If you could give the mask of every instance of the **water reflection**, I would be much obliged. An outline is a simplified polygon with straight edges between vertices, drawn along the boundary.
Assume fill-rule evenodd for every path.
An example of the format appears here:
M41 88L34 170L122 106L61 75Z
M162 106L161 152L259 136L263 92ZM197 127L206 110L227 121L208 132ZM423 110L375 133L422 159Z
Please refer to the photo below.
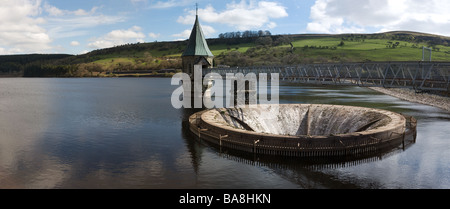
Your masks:
M191 162L195 173L198 173L201 162L202 154L204 147L197 143L193 137L192 139L193 136L189 129L189 117L193 114L202 110L203 109L200 109L190 108L186 109L183 108L179 110L182 112L182 119L181 117L182 123L182 136L185 141L188 150L190 154Z
M352 105L384 109L413 116L418 120L417 135L417 142L404 151L392 153L379 160L347 167L320 170L321 175L328 175L342 183L349 185L356 185L360 188L449 188L450 184L447 173L450 173L449 161L444 159L449 159L450 141L448 141L448 132L450 125L450 113L437 108L419 104L407 102L390 96L385 95L369 89L357 87L344 87L314 86L312 90L307 87L296 85L287 84L281 89L289 95L282 98L282 102L291 103L307 101L315 101L332 104L337 104ZM313 94L314 90L321 89L327 89L329 88L353 95L365 95L360 98L342 99L331 96L331 97L321 94ZM330 188L337 188L333 186Z
M0 141L0 188L172 188L192 186L193 173L187 157L183 144L179 143L180 131L167 131L179 127L180 123L178 112L168 105L166 99L171 92L170 88L162 88L156 91L149 91L147 80L117 79L9 79L1 80L0 121L1 136ZM151 79L152 85L161 86L166 84L166 79ZM184 173L182 176L170 175L177 172Z
M450 153L440 146L439 151L430 148L435 146L433 141L442 143L445 147L449 148L449 143L444 135L450 124L450 115L446 112L433 107L403 101L368 89L357 87L336 87L332 90L333 94L320 94L316 92L326 92L329 87L315 87L293 86L284 86L281 90L281 103L323 103L361 106L385 109L414 116L419 119L418 132L411 133L404 141L394 145L392 149L369 156L360 156L356 158L339 159L335 158L314 158L306 159L290 158L256 155L230 150L224 150L211 144L199 143L202 151L194 150L199 160L202 152L211 152L209 147L221 158L242 163L256 167L270 170L302 188L448 188L450 184L447 180L442 181L439 177L446 176L445 172L450 172L449 167L440 161ZM188 136L191 141L198 141L194 136ZM350 94L350 96L343 98L337 95ZM433 179L422 174L425 170ZM420 140L417 146L416 139ZM430 143L433 145L423 146ZM429 160L425 164L425 159ZM189 129L185 128L184 132Z
M405 102L364 88L344 87L333 88L327 87L282 86L280 98L282 103L308 103L349 104L380 108L411 115L418 119L417 142L405 148L398 148L380 156L366 157L360 160L331 163L318 163L316 159L301 162L282 159L248 156L218 149L198 142L185 127L187 118L197 110L175 110L170 103L171 95L176 86L170 86L170 79L145 78L95 79L9 79L0 79L0 188L231 188L382 188L450 188L450 160L450 143L449 139L450 115L436 108Z

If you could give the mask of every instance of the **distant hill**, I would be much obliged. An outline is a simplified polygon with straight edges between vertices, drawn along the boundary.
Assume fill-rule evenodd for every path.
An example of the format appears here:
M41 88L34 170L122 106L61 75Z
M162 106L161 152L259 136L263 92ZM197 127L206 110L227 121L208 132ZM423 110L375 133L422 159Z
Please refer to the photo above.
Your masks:
M222 38L208 39L207 41L212 52L215 56L214 65L243 66L266 65L291 65L305 63L350 62L389 61L420 61L422 57L422 47L432 48L432 61L450 61L450 37L407 31L394 31L385 33L365 34L294 34L241 38ZM78 55L22 55L0 56L0 73L6 74L13 69L19 69L24 76L108 76L123 75L127 72L138 75L146 74L157 75L163 69L181 69L181 55L187 45L187 40L183 41L161 42L128 44L104 49L95 50L86 54Z
M74 55L60 54L31 54L27 55L0 55L0 76L2 75L6 75L10 74L15 75L22 75L25 68L28 64L33 63L49 62L58 60L73 56Z

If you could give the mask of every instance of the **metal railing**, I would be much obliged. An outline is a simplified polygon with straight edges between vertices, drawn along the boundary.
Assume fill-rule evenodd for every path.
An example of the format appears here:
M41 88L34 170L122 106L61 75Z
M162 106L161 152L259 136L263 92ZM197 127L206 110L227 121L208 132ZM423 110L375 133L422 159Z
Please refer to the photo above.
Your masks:
M244 73L242 74L254 73L257 75L260 73L278 73L281 81L304 83L335 85L353 85L369 87L404 88L409 88L418 90L450 91L450 62L364 62L362 63L338 63L310 64L275 66L232 67L234 68L211 68L203 72L205 74L212 72L224 76L228 73Z

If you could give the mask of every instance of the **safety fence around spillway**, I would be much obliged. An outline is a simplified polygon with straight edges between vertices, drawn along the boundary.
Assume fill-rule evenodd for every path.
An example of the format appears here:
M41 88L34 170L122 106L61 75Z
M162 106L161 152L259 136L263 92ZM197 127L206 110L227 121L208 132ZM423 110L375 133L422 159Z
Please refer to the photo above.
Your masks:
M272 73L278 73L281 81L312 84L331 85L354 85L368 87L407 88L418 90L428 90L450 92L450 62L364 62L362 63L334 63L312 64L269 66L236 67L226 68L212 68L203 72L203 74L212 73L216 73L225 77L227 73L232 74L241 73L245 75L249 73L254 73L257 75L261 73L271 74Z
M192 115L189 119L190 129L199 139L216 145L220 147L250 153L265 155L303 157L356 156L382 152L405 144L405 140L413 140L415 143L417 121L413 117L405 116L406 120L406 128L404 132L391 131L368 135L362 135L358 133L347 134L344 136L340 135L323 137L321 136L282 136L266 134L248 134L247 132L238 130L234 131L213 125L202 119L201 115L204 111Z

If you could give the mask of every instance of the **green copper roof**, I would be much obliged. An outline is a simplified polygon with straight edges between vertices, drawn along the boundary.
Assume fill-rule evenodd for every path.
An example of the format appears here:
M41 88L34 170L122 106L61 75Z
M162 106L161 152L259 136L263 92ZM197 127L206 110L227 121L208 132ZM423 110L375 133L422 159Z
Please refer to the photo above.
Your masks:
M211 57L214 56L211 52L204 37L201 27L198 20L198 16L196 16L196 18L194 26L190 36L188 45L182 56L207 56Z

